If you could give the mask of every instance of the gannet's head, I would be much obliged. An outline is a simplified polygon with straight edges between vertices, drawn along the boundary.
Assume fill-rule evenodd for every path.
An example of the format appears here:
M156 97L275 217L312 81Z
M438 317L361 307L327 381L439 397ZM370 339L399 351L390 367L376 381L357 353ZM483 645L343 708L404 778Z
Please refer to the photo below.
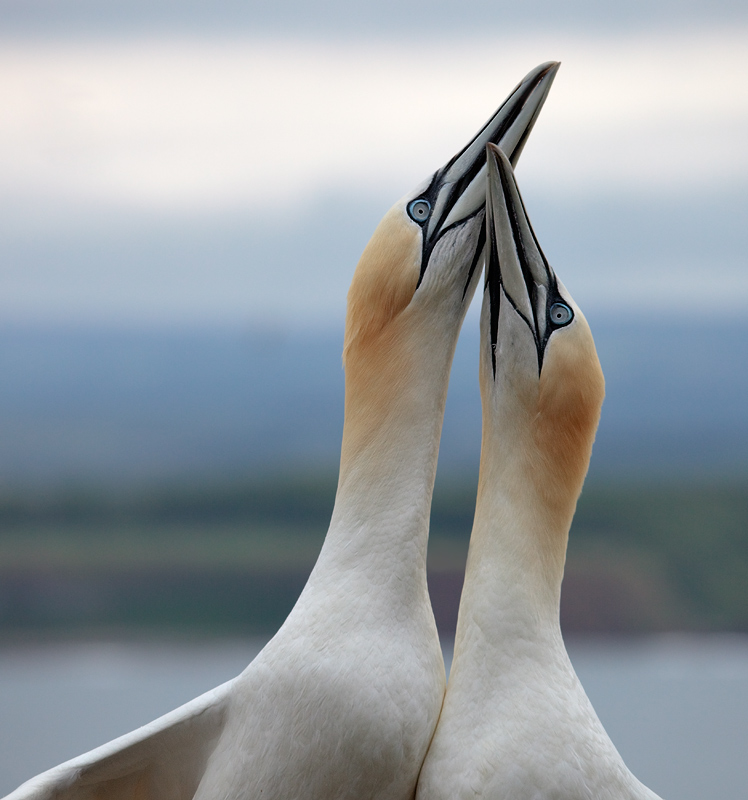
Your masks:
M401 320L405 311L423 331L435 324L456 334L474 292L483 258L485 239L484 217L486 160L485 149L488 142L499 143L515 164L542 107L559 65L553 61L535 69L525 78L471 142L432 176L401 200L385 215L361 257L349 292L344 360L349 367L354 352L371 351L372 345L380 352L389 350L388 343L402 337L402 331L392 321Z
M492 429L493 438L484 439L484 447L497 448L492 454L500 460L506 456L519 481L532 481L541 495L553 503L574 504L581 489L588 465L604 395L604 381L588 322L546 260L525 211L509 159L500 149L489 143L486 212L488 247L485 289L481 323L481 385L484 408L484 425Z

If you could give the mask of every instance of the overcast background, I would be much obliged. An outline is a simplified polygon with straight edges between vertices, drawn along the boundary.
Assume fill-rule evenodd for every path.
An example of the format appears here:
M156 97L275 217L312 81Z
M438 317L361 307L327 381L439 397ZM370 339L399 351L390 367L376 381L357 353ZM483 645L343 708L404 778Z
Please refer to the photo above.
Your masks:
M307 462L324 452L333 466L339 442L342 379L338 362L347 288L359 254L386 208L461 148L530 68L551 58L563 63L517 172L525 200L546 254L594 325L609 385L599 451L618 410L630 420L611 453L638 431L644 446L667 422L671 439L699 440L689 459L714 449L714 429L721 426L723 469L743 460L745 383L748 211L748 6L737 2L536 3L531 6L497 2L125 2L2 0L0 14L0 349L5 376L0 397L5 445L0 467L4 481L28 473L102 472L104 462L132 450L132 471L160 462L159 475L191 460L229 469L257 459L298 457L311 433ZM472 392L471 428L454 436L477 450L474 354L465 343L464 385ZM223 431L185 454L185 435L220 418ZM260 370L240 346L227 356L225 336L266 355L286 346L289 357L268 357ZM289 427L288 408L303 409L315 380L320 386L318 418L311 412ZM179 400L203 392L192 417ZM242 408L237 382L255 399ZM233 378L215 383L218 361ZM256 386L268 386L261 414ZM686 404L696 416L673 411L673 404ZM306 366L292 357L302 343ZM475 306L466 327L475 334ZM224 409L233 393L235 414Z

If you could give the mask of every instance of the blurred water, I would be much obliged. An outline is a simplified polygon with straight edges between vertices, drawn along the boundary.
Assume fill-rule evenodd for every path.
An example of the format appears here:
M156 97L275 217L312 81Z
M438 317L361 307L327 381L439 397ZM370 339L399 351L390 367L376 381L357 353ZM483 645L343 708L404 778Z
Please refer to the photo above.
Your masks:
M748 780L748 638L731 636L685 637L668 636L642 640L589 640L572 642L569 647L574 664L604 724L633 772L665 798L742 800ZM263 641L253 640L239 642L46 644L0 648L0 793L4 794L30 776L146 722L239 673L260 649ZM445 657L450 660L450 644L445 645Z

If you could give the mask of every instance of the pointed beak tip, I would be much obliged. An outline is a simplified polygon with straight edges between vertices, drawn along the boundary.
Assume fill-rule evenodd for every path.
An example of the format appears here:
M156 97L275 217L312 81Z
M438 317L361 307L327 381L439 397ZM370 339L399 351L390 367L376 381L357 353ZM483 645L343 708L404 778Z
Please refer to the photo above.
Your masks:
M556 76L561 65L561 61L548 61L535 68L530 75L533 76L533 81L536 87L544 87L543 92L546 97L554 82Z
M486 144L486 155L489 173L495 172L501 169L505 171L512 172L512 167L509 158L499 145L489 142Z
M486 145L487 182L487 190L490 190L490 185L495 179L498 166L498 161L500 158L500 148L492 142L488 142Z
M544 76L549 76L553 79L561 66L561 61L548 61L539 66L538 70L541 71Z

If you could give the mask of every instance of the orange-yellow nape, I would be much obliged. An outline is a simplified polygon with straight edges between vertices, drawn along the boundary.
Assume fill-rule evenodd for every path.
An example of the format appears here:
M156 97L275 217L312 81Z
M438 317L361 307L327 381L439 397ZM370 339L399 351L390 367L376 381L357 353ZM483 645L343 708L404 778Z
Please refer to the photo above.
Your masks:
M409 304L416 290L420 273L422 246L422 236L420 228L407 217L402 203L398 203L385 214L367 245L358 263L348 294L345 340L343 359L345 365L351 351L370 342Z
M548 466L543 479L548 497L575 503L583 484L588 468L605 392L604 378L590 329L582 314L578 310L572 327L555 332L549 340L539 380L538 408L534 426L534 440Z

